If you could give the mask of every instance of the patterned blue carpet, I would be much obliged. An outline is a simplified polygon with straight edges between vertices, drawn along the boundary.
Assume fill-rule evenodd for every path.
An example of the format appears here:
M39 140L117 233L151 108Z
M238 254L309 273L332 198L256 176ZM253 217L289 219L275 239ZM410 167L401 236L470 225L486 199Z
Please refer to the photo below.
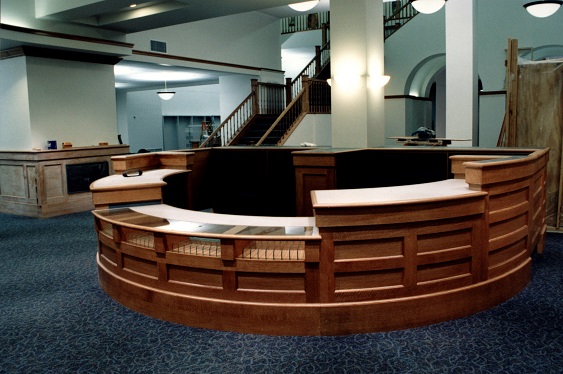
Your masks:
M91 213L87 212L42 220L0 214L0 373L313 373L563 373L563 236L549 233L544 255L533 257L533 280L525 290L510 300L490 310L462 319L410 330L334 337L274 337L203 330L156 320L126 309L109 298L98 286L95 259L97 246Z

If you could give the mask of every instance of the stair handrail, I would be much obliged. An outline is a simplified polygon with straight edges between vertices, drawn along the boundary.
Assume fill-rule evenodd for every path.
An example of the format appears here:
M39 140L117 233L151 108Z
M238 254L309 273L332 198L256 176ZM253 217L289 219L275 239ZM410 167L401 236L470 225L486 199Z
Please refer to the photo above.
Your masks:
M255 145L260 146L276 128L282 120L283 120L293 111L294 107L301 103L303 97L305 92L305 88L303 88L278 117L275 121ZM306 112L301 108L297 108L299 113L294 117L298 118L301 113ZM294 122L293 120L290 122Z
M330 18L330 14L329 10L324 12L313 13L305 14L300 14L295 16L287 17L281 19L281 34L287 34L299 32L304 31L317 30L322 28L325 24L329 22Z
M282 111L285 106L285 85L279 84L258 82L257 79L251 79L251 92L244 100L209 136L205 141L200 144L199 148L203 148L209 145L212 139L221 134L222 141L222 145L230 145L243 128L248 124L253 117L258 114L273 114L277 115Z
M210 134L208 138L199 145L199 148L203 148L207 146L210 141L220 134L224 140L224 145L228 145L232 140L244 126L253 117L253 108L255 100L254 99L255 93L253 90L234 111Z
M279 140L277 141L277 145L283 145L288 138L307 113L330 113L330 88L325 80L311 79L305 74L303 77L303 87L300 91L256 144L256 146L262 145L270 135L274 131L281 127ZM321 89L321 97L324 96L324 100L315 100L311 103L311 97L313 93L317 94ZM328 86L328 94L322 96L322 90L326 91ZM287 126L281 126L283 122Z
M230 145L243 128L247 125L256 114L272 114L271 111L263 110L260 100L260 91L259 86L280 86L278 85L263 83L257 83L257 80L252 80L252 91L244 100L199 146L201 148L208 146L212 139L221 134L222 141L222 145ZM315 77L330 62L330 47L329 24L323 22L323 46L315 46L316 51L314 57L300 73L297 77L287 84L284 104L288 102L293 102L298 95L303 86L303 77L310 77L309 72ZM290 106L287 105L274 124L281 122L281 118ZM273 109L278 110L279 106Z
M313 58L291 82L291 86L292 100L300 92L303 86L302 81L302 77L305 75L309 77L316 77L322 70L330 61L330 41L328 41L322 46L315 46L316 52Z
M409 0L398 9L397 9L388 17L384 17L384 39L388 38L413 18L419 13L412 5L412 1Z

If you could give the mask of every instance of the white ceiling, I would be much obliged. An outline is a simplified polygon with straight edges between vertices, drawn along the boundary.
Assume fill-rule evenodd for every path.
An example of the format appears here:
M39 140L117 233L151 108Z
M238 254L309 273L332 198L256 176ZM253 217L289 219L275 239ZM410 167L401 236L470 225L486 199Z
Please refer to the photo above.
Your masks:
M228 74L223 72L166 65L153 64L149 63L124 60L114 66L115 78L115 85L116 89L136 90L157 89L162 89L166 80L167 87L176 87L193 85L214 84L218 83L219 76L224 76Z
M131 33L229 15L255 11L279 18L283 18L302 14L286 6L291 3L301 2L305 0L35 0L35 14L37 18L68 23L82 24L125 33ZM124 60L115 66L116 88L132 90L159 88L163 87L163 76L167 77L167 84L171 87L213 83L217 83L220 76L230 73L174 66L169 66ZM330 0L321 0L311 12L323 12L329 10ZM16 46L11 40L2 39L2 48L7 49ZM292 52L284 51L285 59ZM133 3L138 4L133 9L128 6Z
M291 16L299 13L286 6L291 3L301 2L305 0L35 0L35 12L37 18L84 24L127 33L131 33L168 26L236 14L257 11L281 18ZM329 0L322 0L315 8L315 12L327 11L329 7ZM133 3L137 4L134 8L129 7Z
M194 85L210 84L214 84L218 83L219 77L227 75L228 73L212 70L196 69L177 66L170 66L131 61L124 60L115 66L116 88L130 90L160 89L163 87L165 78L168 87L178 87ZM284 59L289 60L294 59L300 63L299 71L308 63L313 56L303 57L303 49L295 48L282 51L282 55ZM261 12L277 18L282 18L294 16L302 13L290 9L287 5L277 6L277 7L262 9ZM329 11L329 0L320 0L319 4L311 11L318 12ZM242 4L247 2L247 6L252 3L256 4L256 1L228 1L239 5L238 10L242 9ZM260 1L261 7L265 4L272 3L272 1ZM283 3L292 3L298 1L292 1L284 0Z

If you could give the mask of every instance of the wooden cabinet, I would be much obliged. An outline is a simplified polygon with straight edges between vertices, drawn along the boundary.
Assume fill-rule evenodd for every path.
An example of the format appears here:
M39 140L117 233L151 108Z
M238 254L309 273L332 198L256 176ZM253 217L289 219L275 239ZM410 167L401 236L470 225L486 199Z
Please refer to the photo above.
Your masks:
M41 151L0 151L0 212L21 215L43 218L93 209L92 197L88 189L84 188L96 179L102 176L113 173L111 156L129 153L129 145L79 147L68 149Z

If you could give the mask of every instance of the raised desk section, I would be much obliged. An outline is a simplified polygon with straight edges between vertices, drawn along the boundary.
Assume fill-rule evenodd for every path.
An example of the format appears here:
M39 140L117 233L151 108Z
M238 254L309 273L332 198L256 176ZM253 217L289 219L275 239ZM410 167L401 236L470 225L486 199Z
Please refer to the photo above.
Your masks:
M184 170L164 169L144 171L143 174L126 177L120 174L101 179L92 183L90 187L94 204L97 209L111 206L135 203L156 202L160 203L166 201L166 189L169 188L169 181L174 180L171 186L178 188L180 185L185 186L176 192L182 196L188 197L187 182L189 171ZM178 203L178 200L186 200L184 199L175 199L175 204L181 207L187 208L186 202Z
M129 145L111 145L107 146L76 147L57 150L25 151L0 151L0 212L21 215L43 218L83 211L90 210L94 207L89 186L95 179L113 174L113 167L110 157L129 153Z
M545 215L546 168L549 149L536 151L522 157L465 160L455 179L404 186L342 190L312 191L313 217L253 217L190 211L159 204L155 205L93 211L99 241L98 268L101 287L112 297L124 305L147 315L192 326L232 331L278 335L331 335L403 329L461 317L490 308L514 296L529 283L531 274L531 252L536 249L541 252L546 228Z
M188 188L190 174L193 161L193 154L174 152L160 152L112 157L113 166L117 174L96 181L91 184L92 198L96 209L119 205L139 203L165 203L182 208L191 208L191 192Z

